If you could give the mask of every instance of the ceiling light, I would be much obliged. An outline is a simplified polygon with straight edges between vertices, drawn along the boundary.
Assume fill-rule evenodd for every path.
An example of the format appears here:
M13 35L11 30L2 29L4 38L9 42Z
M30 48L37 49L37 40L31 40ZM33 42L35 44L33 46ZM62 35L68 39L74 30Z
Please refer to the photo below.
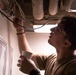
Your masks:
M58 25L56 24L53 24L49 25L43 25L45 26L41 25L33 25L34 31L34 32L39 33L50 33L51 32L50 29Z
M72 9L71 9L67 12L76 12L76 10Z

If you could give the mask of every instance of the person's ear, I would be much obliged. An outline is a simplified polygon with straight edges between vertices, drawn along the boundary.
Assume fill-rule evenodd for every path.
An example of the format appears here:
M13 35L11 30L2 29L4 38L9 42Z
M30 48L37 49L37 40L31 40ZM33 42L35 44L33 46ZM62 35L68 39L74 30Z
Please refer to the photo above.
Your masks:
M71 42L67 40L64 42L65 47L70 47L71 46Z

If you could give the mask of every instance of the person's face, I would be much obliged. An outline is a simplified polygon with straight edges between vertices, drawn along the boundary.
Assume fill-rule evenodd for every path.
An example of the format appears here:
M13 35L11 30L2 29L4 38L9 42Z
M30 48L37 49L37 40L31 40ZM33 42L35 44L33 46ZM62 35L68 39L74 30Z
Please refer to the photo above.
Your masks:
M56 48L62 48L64 45L66 37L65 39L66 35L66 33L65 33L61 24L58 25L58 26L51 29L50 28L51 31L48 42L50 44Z

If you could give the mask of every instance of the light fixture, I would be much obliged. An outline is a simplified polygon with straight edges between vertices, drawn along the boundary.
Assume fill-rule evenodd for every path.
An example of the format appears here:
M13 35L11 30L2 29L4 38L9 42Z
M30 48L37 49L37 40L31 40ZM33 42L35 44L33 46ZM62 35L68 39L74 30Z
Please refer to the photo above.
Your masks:
M50 29L58 25L56 24L52 24L48 25L43 25L45 26L41 25L33 25L34 31L34 32L39 33L50 33L51 32Z
M76 10L72 9L71 9L67 12L76 12Z

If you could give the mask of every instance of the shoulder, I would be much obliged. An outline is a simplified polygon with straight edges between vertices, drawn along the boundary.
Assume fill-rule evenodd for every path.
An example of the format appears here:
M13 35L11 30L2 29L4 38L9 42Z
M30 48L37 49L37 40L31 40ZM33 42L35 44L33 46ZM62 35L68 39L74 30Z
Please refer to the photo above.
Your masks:
M52 59L57 58L57 54L53 54L55 53L51 54L52 55L48 56L48 59Z
M76 58L75 58L71 60L70 60L66 66L64 71L65 75L76 75L76 65L75 67L76 63Z
M48 60L52 59L51 60L57 57L57 54L54 54L54 53L50 55L36 55L37 60L38 59Z

